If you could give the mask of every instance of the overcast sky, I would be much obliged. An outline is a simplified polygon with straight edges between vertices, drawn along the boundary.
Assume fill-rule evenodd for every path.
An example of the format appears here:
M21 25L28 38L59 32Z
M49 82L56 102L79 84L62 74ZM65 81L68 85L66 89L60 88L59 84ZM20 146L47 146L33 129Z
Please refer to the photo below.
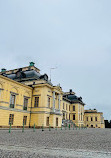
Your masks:
M111 0L43 0L0 0L0 68L12 69L21 67L28 66L30 61L35 61L35 66L40 69L42 74L47 73L50 77L50 68L56 67L56 69L52 71L52 83L55 85L60 84L65 92L71 89L79 96L82 96L83 100L86 104L85 109L95 108L99 111L103 112L105 119L111 119Z

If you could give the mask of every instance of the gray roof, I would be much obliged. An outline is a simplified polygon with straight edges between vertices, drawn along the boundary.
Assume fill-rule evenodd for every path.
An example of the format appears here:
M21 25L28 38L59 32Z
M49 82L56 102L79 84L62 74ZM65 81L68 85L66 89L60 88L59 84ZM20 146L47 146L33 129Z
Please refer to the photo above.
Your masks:
M66 99L70 100L71 103L79 103L85 105L85 103L83 103L82 98L83 97L78 97L74 94L69 94L67 95L63 95L63 98L68 98Z
M48 75L46 74L42 75L38 72L34 70L29 70L23 71L19 70L15 73L9 74L1 74L11 79L19 82L29 81L38 80L42 80L40 79L45 80L46 80L48 84L52 85L51 81L49 80L48 79ZM20 74L20 76L17 76L18 71Z
M29 79L27 78L38 79L39 79L40 75L41 77L40 73L39 73L34 70L27 70L29 71L20 72L24 74L24 78L23 76L21 77L20 75L21 80L23 78ZM14 80L19 79L19 77L17 77L15 73L13 74L6 75L7 77Z

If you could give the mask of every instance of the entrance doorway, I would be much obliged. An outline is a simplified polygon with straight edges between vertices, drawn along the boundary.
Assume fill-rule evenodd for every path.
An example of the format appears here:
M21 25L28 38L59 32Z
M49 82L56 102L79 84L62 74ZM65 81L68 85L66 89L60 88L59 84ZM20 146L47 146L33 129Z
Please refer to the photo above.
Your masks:
M46 126L49 126L49 117L47 117L46 124Z

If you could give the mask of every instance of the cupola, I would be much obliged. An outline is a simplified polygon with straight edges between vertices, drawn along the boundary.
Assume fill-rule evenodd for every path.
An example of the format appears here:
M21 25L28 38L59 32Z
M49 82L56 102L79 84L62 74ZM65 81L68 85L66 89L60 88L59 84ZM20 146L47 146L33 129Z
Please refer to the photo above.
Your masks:
M34 66L36 64L34 62L30 62L29 65L30 66Z

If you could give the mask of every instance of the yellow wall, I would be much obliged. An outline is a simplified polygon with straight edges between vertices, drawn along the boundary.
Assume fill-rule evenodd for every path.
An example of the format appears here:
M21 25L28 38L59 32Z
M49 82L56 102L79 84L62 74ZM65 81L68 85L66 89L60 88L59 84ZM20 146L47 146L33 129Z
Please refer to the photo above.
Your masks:
M98 112L96 113L85 113L84 120L86 126L90 128L92 127L95 128L105 128L104 122L103 113ZM95 118L95 117L97 117L97 122ZM91 117L93 120L94 121L91 121ZM88 120L87 122L87 118L88 116Z
M70 103L67 101L62 100L61 109L62 112L63 113L64 113L65 119L65 120L69 120L70 108ZM63 114L62 113L62 116L62 120L63 118ZM63 106L64 103L64 108Z
M83 105L79 103L71 104L67 101L64 100L62 103L62 111L65 115L65 118L66 120L69 119L69 114L70 116L70 120L74 122L72 123L75 123L76 126L83 126L84 124L84 106ZM75 111L73 111L73 106L75 106ZM73 115L75 115L75 120L73 120ZM63 107L63 103L64 105L64 110ZM67 108L66 110L66 106L67 104ZM67 114L67 119L66 117ZM81 117L82 114L82 119Z
M9 116L10 114L14 114L14 121L12 127L22 127L23 125L23 117L26 116L27 116L27 122L25 126L29 127L30 115L30 113L17 112L10 110L4 110L0 109L0 128L1 126L4 127L8 127L9 125Z
M27 116L27 122L26 126L29 126L30 114L31 99L32 95L32 88L29 87L21 84L5 77L0 75L0 106L0 126L4 126L5 127L9 126L9 116L10 114L14 114L14 122L12 126L22 126L23 124L23 116ZM17 94L16 95L15 104L14 108L10 108L10 97L11 93ZM24 98L24 96L29 98L28 101L28 106L27 110L23 110Z
M58 96L60 93L61 97L60 99L62 99L62 95L60 90L57 90L57 88L53 88L53 87L46 84L42 85L44 84L38 84L40 85L35 85L33 92L32 102L31 115L31 121L30 126L33 126L35 122L36 126L41 127L42 125L46 127L47 127L46 125L47 117L49 117L49 123L51 127L56 127L56 119L57 117L59 121L58 127L61 127L62 121L62 115L61 110L59 115L55 113L56 114L51 114L53 106L53 91L57 92L55 94L55 110L58 110L59 109L58 102ZM39 107L34 107L35 97L39 97ZM50 106L48 106L48 97L50 97Z

